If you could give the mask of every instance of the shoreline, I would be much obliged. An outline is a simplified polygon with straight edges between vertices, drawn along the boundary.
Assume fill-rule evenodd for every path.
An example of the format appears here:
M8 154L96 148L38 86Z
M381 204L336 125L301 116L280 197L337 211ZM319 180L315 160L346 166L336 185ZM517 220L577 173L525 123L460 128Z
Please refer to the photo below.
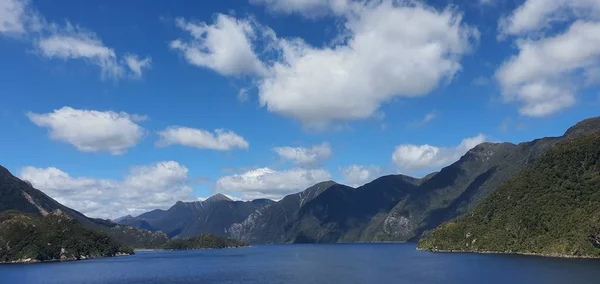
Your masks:
M138 249L134 249L134 252L144 252L163 251L181 251L200 250L214 250L223 249L242 248L247 248L251 247L249 244L248 246L244 246L216 248L200 248L180 249L148 249L142 248Z
M600 259L600 256L580 256L560 254L549 254L539 253L517 252L512 252L490 251L477 251L455 250L433 249L425 249L417 247L416 249L419 251L424 251L436 253L465 253L478 254L500 254L507 255L526 256L530 256L550 258L576 259Z
M44 261L36 259L29 258L16 260L12 261L0 261L0 265L21 264L37 264L46 263L67 262L82 261L95 259L108 258L117 257L130 256L135 255L135 252L131 254L123 253L119 253L112 256L87 257L78 258L80 259L74 258L56 259L44 260Z

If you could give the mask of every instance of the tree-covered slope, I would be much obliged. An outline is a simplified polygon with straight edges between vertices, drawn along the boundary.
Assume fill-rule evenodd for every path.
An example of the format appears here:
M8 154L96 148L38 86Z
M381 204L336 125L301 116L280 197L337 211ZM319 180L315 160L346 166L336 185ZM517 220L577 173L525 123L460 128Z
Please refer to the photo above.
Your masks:
M0 165L0 213L8 211L20 212L40 217L59 211L70 218L77 221L87 228L102 231L115 239L124 245L139 248L150 248L162 246L168 241L168 237L161 232L151 232L147 230L142 230L117 224L108 220L90 218L77 211L63 205L53 199L41 191L35 188L29 183L18 178L13 175L5 168Z
M600 134L585 136L578 135L574 138L565 140L550 150L537 161L503 184L466 216L444 224L420 241L419 248L428 250L470 251L475 252L482 251L541 254L547 255L600 257Z
M203 234L196 237L184 239L176 239L169 242L165 247L166 249L177 250L205 249L220 249L224 248L245 247L249 245L247 244L236 240L224 238L210 234Z
M0 262L24 262L66 260L74 260L121 255L134 253L131 248L123 246L104 233L86 228L77 221L60 211L56 211L43 217L15 212L7 212L0 214Z

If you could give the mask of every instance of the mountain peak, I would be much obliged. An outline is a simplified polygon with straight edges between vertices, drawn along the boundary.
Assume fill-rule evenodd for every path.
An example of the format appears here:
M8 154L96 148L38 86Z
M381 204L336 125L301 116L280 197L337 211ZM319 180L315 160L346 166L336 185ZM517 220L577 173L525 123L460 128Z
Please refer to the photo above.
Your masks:
M203 201L206 202L225 201L233 201L233 200L226 196L220 193L218 193L214 195Z
M596 117L592 118L586 119L582 121L571 127L565 132L564 137L573 138L592 134L600 132L600 117Z

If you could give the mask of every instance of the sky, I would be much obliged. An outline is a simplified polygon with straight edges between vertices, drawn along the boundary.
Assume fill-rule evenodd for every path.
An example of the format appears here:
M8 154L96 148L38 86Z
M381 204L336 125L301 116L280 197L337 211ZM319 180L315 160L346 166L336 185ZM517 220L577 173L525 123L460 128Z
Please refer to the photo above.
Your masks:
M327 179L357 187L387 173L420 177L451 164L481 142L523 142L542 137L562 135L566 129L581 120L598 115L600 104L600 0L476 0L432 1L370 0L84 1L71 0L51 1L0 0L0 164L62 203L92 217L111 218L172 206L176 201L197 201L219 192L240 200L267 198L276 200Z

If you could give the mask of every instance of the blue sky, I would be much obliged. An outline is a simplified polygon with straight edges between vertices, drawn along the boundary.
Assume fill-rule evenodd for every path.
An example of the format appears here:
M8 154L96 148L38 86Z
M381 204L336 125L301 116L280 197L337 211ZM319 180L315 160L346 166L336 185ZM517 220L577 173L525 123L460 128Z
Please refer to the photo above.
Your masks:
M600 38L597 0L547 2L539 0L517 1L420 1L274 0L228 1L42 1L0 0L0 124L3 130L1 164L65 204L92 216L109 217L139 213L152 208L167 208L177 200L193 200L221 192L242 200L263 197L277 199L327 178L357 187L383 174L402 173L419 177L452 163L473 146L484 141L522 142L545 136L558 136L577 121L597 115L600 102Z

